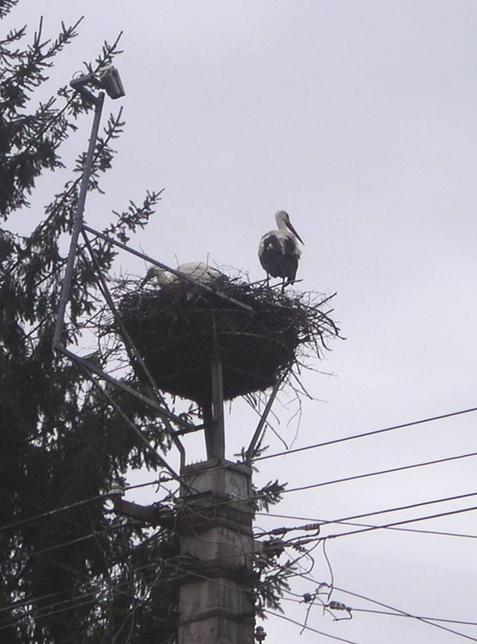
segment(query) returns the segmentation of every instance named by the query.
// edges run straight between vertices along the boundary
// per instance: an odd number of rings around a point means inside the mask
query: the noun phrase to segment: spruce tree
[[[48,100],[37,105],[34,92],[47,85],[50,66],[61,63],[61,53],[77,35],[79,23],[63,26],[54,40],[46,39],[42,22],[31,38],[26,27],[10,30],[0,41],[0,175],[0,396],[0,546],[2,558],[0,596],[0,642],[72,642],[175,641],[175,592],[166,563],[168,553],[175,553],[174,536],[160,532],[146,539],[143,526],[121,521],[107,511],[106,492],[114,480],[121,480],[129,467],[157,467],[153,459],[76,365],[52,352],[51,344],[67,250],[61,237],[70,233],[85,157],[81,154],[67,181],[46,207],[42,221],[23,237],[9,229],[9,217],[18,210],[26,218],[38,176],[63,168],[62,147],[82,119],[91,119],[91,107],[66,84]],[[81,319],[94,317],[100,307],[95,274],[84,254],[78,254],[66,324],[66,341],[79,342]],[[126,243],[135,229],[145,226],[159,199],[158,192],[148,192],[138,206],[131,202],[123,212],[113,212],[106,233]],[[89,191],[101,191],[101,177],[111,168],[114,156],[113,143],[124,128],[121,112],[110,116],[97,143]],[[154,446],[165,447],[162,424],[131,400],[123,403]],[[119,52],[117,41],[110,45],[105,43],[99,56],[85,71],[94,71],[111,62]],[[116,255],[110,244],[96,243],[95,251],[102,270],[108,272]],[[4,17],[18,2],[10,0],[0,2],[0,17]]]

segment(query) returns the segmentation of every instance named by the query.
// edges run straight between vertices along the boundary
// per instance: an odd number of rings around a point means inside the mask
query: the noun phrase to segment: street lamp
[[[99,70],[97,75],[91,73],[83,74],[71,80],[70,85],[77,92],[88,102],[94,105],[94,116],[84,168],[81,180],[77,204],[74,216],[72,234],[66,268],[60,298],[58,313],[55,326],[52,345],[55,350],[63,350],[61,336],[63,331],[66,306],[69,296],[79,235],[83,224],[83,215],[88,186],[94,160],[94,154],[105,95],[104,91],[94,94],[88,86],[98,89],[105,90],[110,98],[117,99],[125,95],[124,88],[118,70],[112,65],[108,65]]]
[[[98,71],[97,75],[92,73],[82,74],[72,79],[69,85],[90,102],[96,103],[100,95],[96,96],[85,86],[90,85],[98,89],[104,89],[110,98],[114,100],[125,96],[125,92],[118,70],[112,65],[107,65]]]

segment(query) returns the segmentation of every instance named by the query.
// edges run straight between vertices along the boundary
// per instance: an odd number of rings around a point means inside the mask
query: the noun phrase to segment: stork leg
[[[282,295],[284,294],[286,282],[285,283],[285,278],[282,278],[282,284],[281,291]]]

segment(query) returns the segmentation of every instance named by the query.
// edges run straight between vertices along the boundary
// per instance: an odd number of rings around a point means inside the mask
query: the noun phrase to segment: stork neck
[[[285,232],[290,232],[285,219],[286,216],[284,212],[279,211],[275,216],[276,223],[279,230]]]

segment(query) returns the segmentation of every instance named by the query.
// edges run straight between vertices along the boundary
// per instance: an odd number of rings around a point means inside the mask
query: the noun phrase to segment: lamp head
[[[125,92],[118,70],[113,65],[109,65],[102,68],[98,76],[100,83],[107,93],[110,98],[117,99],[125,96]]]
[[[87,86],[92,86],[98,89],[104,89],[110,98],[115,99],[125,96],[125,92],[118,70],[112,65],[107,65],[100,70],[96,77],[92,72],[85,74],[80,74],[74,77],[69,85],[79,92],[84,98],[93,103],[96,103],[97,99]]]

